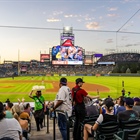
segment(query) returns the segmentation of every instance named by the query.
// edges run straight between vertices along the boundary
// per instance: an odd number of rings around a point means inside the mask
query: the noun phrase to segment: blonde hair
[[[18,120],[19,118],[20,112],[21,114],[20,106],[16,104],[16,106],[15,104],[12,108],[12,113],[15,119]]]

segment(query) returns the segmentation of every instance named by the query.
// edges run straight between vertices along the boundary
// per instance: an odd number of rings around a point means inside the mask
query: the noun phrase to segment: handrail
[[[70,131],[69,128],[70,130],[69,118],[67,112],[60,110],[56,110],[51,113],[54,113],[52,117],[53,119],[53,140],[56,140],[56,135],[55,137],[56,132],[55,129],[55,125],[56,113],[63,113],[65,115],[67,123],[67,140],[70,140],[70,133],[69,135]]]

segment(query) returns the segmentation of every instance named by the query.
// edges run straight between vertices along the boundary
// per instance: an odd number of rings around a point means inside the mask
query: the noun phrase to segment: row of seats
[[[112,121],[110,122],[100,124],[97,130],[92,133],[93,134],[89,136],[94,138],[94,140],[115,140],[113,139],[118,140],[127,140],[129,138],[130,140],[134,140],[135,137],[137,132],[139,131],[140,127],[140,120],[129,120],[131,121],[115,122]],[[81,134],[83,138],[83,132],[84,124],[89,124],[94,125],[95,121],[96,121],[98,116],[94,116],[86,118],[85,119],[81,124]]]

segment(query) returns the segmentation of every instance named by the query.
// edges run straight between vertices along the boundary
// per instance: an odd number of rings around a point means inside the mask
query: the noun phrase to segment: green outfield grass
[[[33,78],[30,76],[26,76],[28,77],[15,77],[14,80],[11,78],[1,78],[0,81],[0,101],[5,102],[8,97],[12,102],[17,102],[17,99],[20,98],[20,99],[24,97],[25,99],[25,101],[31,101],[33,100],[28,97],[28,94],[31,90],[34,85],[44,85],[46,88],[46,90],[43,90],[43,95],[47,101],[50,100],[54,100],[56,95],[56,92],[48,92],[46,91],[53,88],[53,86],[50,82],[53,81],[53,82],[58,81],[59,81],[60,77],[55,77],[49,76],[51,77],[45,76],[34,76]],[[116,98],[120,96],[121,95],[122,85],[122,81],[124,81],[124,87],[127,93],[129,90],[131,93],[131,97],[140,96],[140,77],[124,77],[118,76],[120,77],[113,77],[107,76],[101,77],[89,76],[85,76],[83,77],[85,82],[91,84],[96,84],[105,86],[109,88],[111,90],[108,92],[101,92],[100,95],[101,98],[105,98],[109,95],[114,98]],[[73,76],[67,76],[68,82],[73,82],[73,86],[75,86],[75,79],[79,77]],[[89,94],[91,95],[95,95],[97,94],[94,90],[94,92],[90,91]],[[42,80],[44,80],[45,81],[43,84]],[[50,81],[48,84],[46,81]],[[87,89],[84,90],[88,90],[88,87]]]

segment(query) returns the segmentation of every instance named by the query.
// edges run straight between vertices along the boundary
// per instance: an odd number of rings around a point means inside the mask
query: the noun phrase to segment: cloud
[[[62,20],[60,19],[51,18],[46,20],[48,22],[60,22]]]
[[[99,23],[97,22],[91,22],[86,24],[86,28],[91,29],[95,29],[95,30],[100,28]]]
[[[68,15],[64,15],[65,18],[73,18],[74,16],[74,18],[78,17],[78,15],[74,15],[70,14]]]
[[[63,14],[63,11],[54,11],[53,14],[55,16],[62,14]]]
[[[85,20],[87,21],[91,21],[92,19],[93,18],[86,17]]]
[[[108,11],[115,11],[119,8],[115,7],[111,7],[113,8],[108,8]]]
[[[77,19],[78,22],[82,22],[82,19]]]
[[[107,14],[107,17],[117,17],[117,15],[115,14]]]
[[[140,45],[140,42],[133,44],[129,43],[129,44],[117,46],[120,48],[122,48],[127,47],[125,48],[138,46]]]
[[[113,39],[109,39],[105,42],[108,43],[113,43]]]
[[[135,43],[137,44],[128,44],[123,47],[125,47],[138,46],[139,46],[139,43]]]
[[[103,17],[101,16],[99,16],[99,19],[103,19]]]

